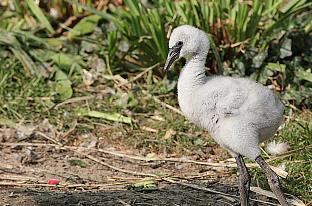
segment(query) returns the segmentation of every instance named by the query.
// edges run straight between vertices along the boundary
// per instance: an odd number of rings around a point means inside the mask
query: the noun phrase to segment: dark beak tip
[[[166,60],[165,65],[164,63],[163,71],[166,72],[168,71],[171,65],[171,59],[169,56]]]
[[[174,61],[178,59],[180,54],[181,46],[176,46],[174,47],[169,49],[168,57],[167,58],[163,69],[165,73],[167,71],[168,71],[171,66],[174,62]]]
[[[168,66],[166,65],[164,65],[163,70],[165,72],[169,71],[168,70]]]

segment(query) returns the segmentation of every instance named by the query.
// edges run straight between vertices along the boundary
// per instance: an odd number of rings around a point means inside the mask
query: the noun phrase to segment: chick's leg
[[[254,160],[257,162],[264,172],[266,176],[271,189],[276,196],[279,202],[282,206],[288,206],[288,204],[284,195],[280,187],[280,182],[278,177],[276,174],[269,166],[261,156],[259,156]]]
[[[248,204],[249,195],[250,187],[250,176],[248,172],[247,168],[241,155],[239,155],[235,157],[238,168],[239,176],[239,184],[240,198],[241,206],[247,206]]]

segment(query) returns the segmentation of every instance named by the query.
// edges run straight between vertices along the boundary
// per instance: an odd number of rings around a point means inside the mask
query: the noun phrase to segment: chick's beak
[[[178,59],[180,55],[181,47],[173,46],[175,47],[169,48],[169,52],[164,66],[164,71],[167,71],[176,59]]]

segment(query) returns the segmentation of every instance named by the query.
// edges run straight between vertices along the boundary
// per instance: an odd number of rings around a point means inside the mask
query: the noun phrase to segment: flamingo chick
[[[242,156],[245,156],[257,162],[265,173],[271,188],[282,206],[287,206],[288,204],[280,188],[279,178],[276,174],[263,159],[258,144],[273,136],[280,125],[282,121],[283,117],[284,106],[274,93],[266,87],[248,79],[242,78],[219,76],[205,76],[204,66],[209,48],[209,42],[206,33],[194,27],[187,25],[183,25],[174,29],[169,40],[169,53],[164,67],[164,71],[168,70],[174,61],[182,57],[186,57],[186,64],[180,73],[178,84],[178,102],[183,113],[189,121],[208,131],[210,135],[236,159],[239,173],[239,185],[241,205],[247,206],[250,187],[250,177]]]

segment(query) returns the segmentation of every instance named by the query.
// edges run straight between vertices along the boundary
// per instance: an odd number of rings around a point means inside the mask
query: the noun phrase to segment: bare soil
[[[53,152],[40,148],[32,152],[46,154],[46,158],[40,162],[29,164],[20,163],[15,157],[20,153],[24,153],[23,149],[2,148],[0,153],[2,158],[0,170],[1,181],[0,198],[0,205],[13,206],[47,206],[102,205],[187,205],[234,205],[238,203],[238,199],[233,200],[229,200],[223,196],[175,184],[169,184],[165,182],[159,182],[156,190],[150,191],[137,191],[127,189],[129,185],[141,180],[141,178],[117,172],[85,159],[88,166],[85,168],[71,165],[68,160],[71,155],[75,158],[79,158],[69,152]],[[177,164],[166,163],[155,169],[145,169],[147,166],[129,164],[125,161],[123,165],[117,165],[122,168],[132,170],[135,168],[141,172],[154,173],[161,171],[168,173],[175,176],[188,176],[196,174],[203,177],[187,181],[195,185],[200,185],[218,191],[233,195],[238,195],[238,189],[234,182],[235,177],[228,176],[226,172],[220,170],[220,175],[216,174],[219,171],[210,171],[211,175],[207,175],[209,170],[198,174],[199,169],[204,170],[204,168],[197,168],[189,165],[184,165],[184,169],[176,170]],[[47,187],[46,182],[52,178],[58,178],[61,182],[60,186]],[[266,197],[252,195],[254,198],[269,201]],[[252,205],[265,205],[254,201]],[[121,160],[110,160],[115,162],[115,164]],[[223,173],[226,178],[221,177]]]
[[[91,149],[87,152],[45,145],[48,141],[36,137],[25,141],[9,141],[8,139],[0,141],[0,206],[59,206],[114,205],[132,206],[137,205],[199,205],[239,205],[238,192],[235,173],[232,169],[207,167],[207,166],[185,163],[163,161],[155,162],[141,161],[107,154]],[[168,182],[159,177],[171,177],[178,182],[182,181],[197,186],[208,188],[217,192],[222,192],[227,195],[222,195]],[[134,185],[146,181],[144,174],[158,174],[159,176],[150,178],[154,184],[152,188],[141,188]],[[118,148],[118,150],[110,150],[113,152],[141,156],[140,151]],[[276,203],[274,200],[252,193],[252,198],[263,201]],[[46,184],[51,179],[61,180],[58,186]],[[251,205],[267,205],[252,200]],[[106,150],[114,145],[105,145]],[[221,150],[217,147],[212,149],[217,151]],[[190,156],[185,158],[192,159],[197,158]],[[131,172],[140,173],[139,175],[131,174]]]

